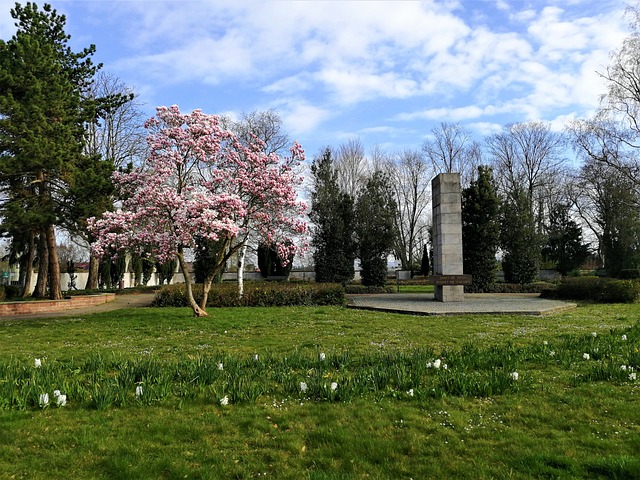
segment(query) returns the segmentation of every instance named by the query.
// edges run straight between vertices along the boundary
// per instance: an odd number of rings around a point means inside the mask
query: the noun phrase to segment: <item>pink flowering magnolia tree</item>
[[[288,158],[263,154],[260,144],[245,146],[230,132],[222,128],[218,117],[196,110],[189,114],[182,114],[177,106],[158,107],[156,116],[144,123],[149,132],[148,141],[150,153],[144,167],[129,173],[116,173],[112,179],[124,199],[120,209],[90,220],[90,227],[98,239],[92,247],[95,254],[103,256],[112,251],[150,252],[160,262],[177,258],[185,280],[187,296],[195,316],[207,316],[205,308],[212,279],[235,253],[244,250],[249,242],[260,242],[275,246],[283,260],[307,246],[298,242],[306,233],[306,224],[302,219],[306,209],[305,203],[298,201],[296,189],[302,181],[294,169],[304,158],[304,150],[295,142]],[[185,258],[185,250],[198,248],[198,240],[222,241],[224,254],[210,270],[204,285],[204,296],[199,306],[194,298],[191,278]]]

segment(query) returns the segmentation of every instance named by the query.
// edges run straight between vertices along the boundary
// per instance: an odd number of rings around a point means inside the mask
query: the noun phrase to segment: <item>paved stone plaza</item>
[[[546,315],[560,312],[569,309],[576,308],[577,304],[554,300],[544,299],[535,294],[465,294],[464,300],[459,302],[440,302],[435,300],[433,294],[421,293],[398,293],[394,294],[348,295],[348,307],[354,308],[420,315],[451,315],[474,314],[511,314],[534,315]]]

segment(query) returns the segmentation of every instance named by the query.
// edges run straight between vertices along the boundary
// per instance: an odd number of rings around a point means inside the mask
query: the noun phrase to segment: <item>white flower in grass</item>
[[[220,400],[220,404],[223,406],[225,406],[229,404],[229,399],[227,395],[226,395],[221,399]]]
[[[627,335],[625,334],[624,333],[621,337],[622,340],[625,341],[627,340]]]
[[[448,368],[448,365],[446,364],[445,364],[441,367],[445,370],[449,369]]]
[[[440,359],[436,359],[433,363],[433,367],[437,369],[439,369],[441,365],[441,361]]]
[[[620,368],[622,371],[626,371],[627,370],[627,366],[625,365],[621,365]]]
[[[408,390],[407,393],[408,395],[413,397],[414,395],[414,389],[412,388]]]
[[[259,358],[258,354],[254,354],[253,359],[254,361],[258,361],[259,359]]]
[[[546,341],[543,341],[543,345],[547,346],[548,345],[548,341],[544,340]]]
[[[588,360],[590,359],[590,355],[587,353],[583,353],[583,359]]]
[[[515,381],[517,381],[519,378],[519,373],[514,371],[510,373],[510,378]]]
[[[53,395],[53,396],[57,398],[58,397],[59,397],[61,393],[60,390],[54,390]]]
[[[331,390],[333,391],[337,390],[338,386],[337,382],[332,382],[330,386]]]
[[[220,363],[218,363],[218,370],[223,370],[224,368],[224,366],[222,362]]]
[[[35,358],[34,361],[34,365],[36,368],[40,368],[42,365],[41,359],[39,358]]]
[[[324,361],[326,358],[326,356],[324,352],[321,352],[319,355],[319,357],[320,361]]]
[[[137,397],[141,397],[143,394],[143,387],[141,385],[137,385],[139,386],[136,386],[135,395]]]
[[[308,386],[306,382],[300,382],[300,391],[304,393],[307,392],[308,388]]]
[[[39,395],[39,403],[40,407],[44,407],[49,405],[49,397],[48,393],[44,393]]]
[[[636,372],[633,372],[629,374],[629,380],[635,381],[636,379],[637,381],[637,376]]]
[[[552,350],[552,351],[549,352],[550,357],[551,356],[555,356],[556,352]]]
[[[591,334],[594,338],[597,337],[597,332],[592,332],[592,334]]]
[[[426,366],[427,368],[431,368],[433,367],[433,363],[431,362],[427,362]]]
[[[67,402],[67,397],[65,394],[61,394],[56,397],[56,403],[58,407],[66,406]]]

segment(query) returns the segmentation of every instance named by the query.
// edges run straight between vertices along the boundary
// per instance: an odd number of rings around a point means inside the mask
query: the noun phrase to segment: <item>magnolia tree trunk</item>
[[[244,245],[239,249],[238,270],[237,274],[238,288],[238,294],[239,298],[242,298],[244,294],[244,266],[247,247],[248,246]]]
[[[192,283],[191,279],[185,259],[182,250],[177,253],[177,257],[184,277],[187,298],[192,309],[195,317],[201,317],[208,316],[207,312],[202,308],[198,305],[193,296]]]

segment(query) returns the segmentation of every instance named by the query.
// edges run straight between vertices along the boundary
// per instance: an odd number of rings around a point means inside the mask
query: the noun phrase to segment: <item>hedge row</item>
[[[238,298],[238,288],[236,283],[226,283],[213,285],[208,298],[207,307],[262,306],[287,306],[342,305],[346,303],[344,288],[338,284],[308,284],[264,282],[246,282],[244,288],[244,294],[242,298]],[[184,284],[164,286],[156,295],[152,305],[159,307],[178,307],[189,306],[186,296]],[[193,286],[194,298],[199,304],[202,299],[203,291],[201,283]]]
[[[465,287],[465,292],[468,293],[541,293],[548,289],[553,288],[554,284],[547,282],[535,282],[533,283],[524,284],[502,283],[494,283],[481,290],[475,288],[471,285]]]
[[[21,287],[9,285],[0,285],[0,301],[8,301],[13,300],[18,298],[21,292]]]
[[[595,277],[574,277],[563,279],[560,283],[543,291],[541,296],[547,298],[590,301],[601,303],[632,303],[636,301],[640,298],[640,282],[631,280],[623,280]]]
[[[368,286],[357,284],[353,284],[345,286],[345,292],[348,294],[381,294],[394,293],[397,287],[389,285],[383,286]]]

